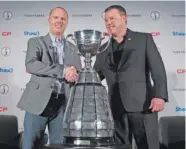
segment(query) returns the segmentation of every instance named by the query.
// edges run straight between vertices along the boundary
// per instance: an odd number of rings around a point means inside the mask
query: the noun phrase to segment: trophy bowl
[[[104,50],[100,51],[100,48],[102,40],[105,38],[102,32],[96,30],[87,29],[83,30],[75,31],[74,34],[69,34],[67,37],[67,38],[72,37],[72,38],[74,41],[75,42],[80,54],[85,57],[88,52],[90,55],[90,57],[94,56],[106,50],[107,46]],[[107,45],[109,45],[110,41],[109,39],[109,41]]]
[[[83,30],[81,31],[76,31],[74,34],[76,42],[76,44],[78,48],[80,53],[81,53],[84,57],[86,53],[90,53],[92,57],[93,56],[97,54],[101,44],[102,37],[102,33],[100,31],[92,30]]]

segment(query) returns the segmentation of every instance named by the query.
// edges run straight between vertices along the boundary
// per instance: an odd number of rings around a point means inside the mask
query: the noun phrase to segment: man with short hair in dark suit
[[[159,149],[158,128],[158,112],[164,110],[164,104],[168,101],[167,82],[166,74],[163,62],[161,57],[154,42],[151,34],[147,33],[134,32],[127,28],[127,15],[126,10],[121,6],[117,5],[113,5],[105,9],[104,14],[104,18],[105,24],[108,34],[112,35],[111,42],[106,51],[98,55],[94,67],[101,79],[105,78],[108,86],[109,99],[116,126],[116,132],[115,139],[120,142],[127,144],[131,144],[131,134],[133,134],[137,145],[138,149]],[[101,48],[105,47],[107,43],[105,43]],[[152,85],[150,76],[152,77],[153,85]]]

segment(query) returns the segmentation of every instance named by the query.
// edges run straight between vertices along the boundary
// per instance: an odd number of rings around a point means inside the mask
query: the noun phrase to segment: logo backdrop
[[[25,85],[31,77],[26,71],[25,64],[25,59],[27,48],[27,42],[29,38],[48,34],[48,22],[47,22],[49,11],[56,6],[60,6],[66,8],[69,14],[69,24],[65,33],[66,35],[73,32],[73,31],[85,29],[95,29],[101,31],[105,31],[104,22],[102,18],[102,14],[105,8],[113,4],[119,4],[125,7],[128,13],[128,26],[131,30],[151,33],[162,57],[166,68],[168,81],[169,103],[167,103],[164,111],[159,113],[159,117],[164,116],[181,115],[185,115],[185,75],[186,71],[185,66],[185,6],[184,1],[180,2],[137,2],[132,1],[130,2],[123,1],[117,2],[84,2],[80,2],[76,1],[72,2],[37,2],[35,1],[31,2],[0,2],[0,114],[6,114],[8,115],[13,114],[17,116],[19,121],[19,129],[22,130],[23,126],[24,111],[20,111],[16,106],[25,88]],[[102,84],[106,85],[105,79]]]

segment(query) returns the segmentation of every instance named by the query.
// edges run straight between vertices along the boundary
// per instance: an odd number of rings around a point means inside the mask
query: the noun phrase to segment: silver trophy
[[[100,79],[98,75],[91,65],[91,58],[102,52],[106,50],[110,43],[110,37],[104,49],[100,50],[101,43],[104,38],[103,33],[99,31],[95,30],[80,30],[82,31],[77,31],[72,34],[68,35],[66,39],[72,38],[76,44],[79,50],[78,53],[85,57],[85,65],[83,69],[79,72],[79,76],[77,81],[71,89],[70,96],[66,108],[64,116],[63,129],[64,142],[61,148],[68,148],[75,149],[75,148],[82,149],[80,148],[87,149],[131,149],[120,144],[116,144],[113,138],[114,134],[114,122],[111,111],[109,103],[107,91],[105,87],[101,83]]]

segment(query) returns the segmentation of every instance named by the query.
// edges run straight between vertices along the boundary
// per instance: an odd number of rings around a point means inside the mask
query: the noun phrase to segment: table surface
[[[64,146],[60,144],[56,144],[54,145],[50,145],[44,146],[44,148],[42,149],[132,149],[132,146],[126,145],[118,145],[111,147],[107,146],[109,147],[70,147]]]

